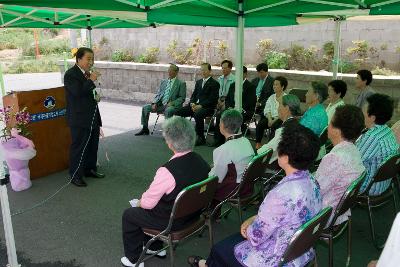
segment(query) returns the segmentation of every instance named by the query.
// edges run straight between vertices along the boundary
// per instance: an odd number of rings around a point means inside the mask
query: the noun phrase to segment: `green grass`
[[[52,56],[42,56],[38,59],[35,59],[34,57],[26,59],[19,59],[14,62],[8,67],[3,71],[8,74],[34,73],[55,72],[60,71],[56,61],[64,59],[62,55],[54,55]]]

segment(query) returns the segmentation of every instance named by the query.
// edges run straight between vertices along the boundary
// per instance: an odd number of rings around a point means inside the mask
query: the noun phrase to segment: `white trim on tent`
[[[319,4],[328,5],[337,6],[353,8],[358,8],[358,5],[356,5],[341,3],[333,2],[321,0],[298,0],[301,2],[306,2]]]
[[[27,18],[32,20],[49,24],[53,24],[53,22],[52,21],[43,19],[28,15],[26,15],[22,13],[12,11],[3,9],[0,9],[3,12],[7,14],[12,14],[10,15],[18,16],[23,18]]]
[[[77,13],[73,15],[61,21],[60,20],[60,24],[64,24],[76,18],[77,16],[78,18],[81,14],[79,13]]]
[[[208,0],[199,0],[197,1],[203,2],[208,4],[219,8],[222,9],[226,10],[235,14],[238,14],[237,10],[232,9],[222,5],[216,3]]]
[[[154,10],[155,9],[163,8],[186,3],[197,1],[198,0],[183,0],[177,1],[175,0],[174,2],[166,4],[160,6],[159,4],[156,4],[152,6],[150,6],[150,9]]]
[[[1,27],[5,27],[9,25],[14,23],[15,22],[20,20],[24,18],[20,16],[17,17],[5,23],[3,21]],[[35,9],[33,10],[32,10],[25,14],[26,15],[30,15],[36,12],[37,10]]]
[[[115,19],[111,19],[107,21],[100,23],[91,27],[94,28],[92,29],[96,28],[106,25],[110,24],[111,23],[117,22],[120,20],[113,18]]]
[[[134,3],[130,1],[126,0],[115,0],[113,1],[117,2],[131,6],[137,7],[137,4]]]
[[[391,4],[395,3],[400,2],[400,0],[389,0],[384,2],[373,4],[369,7],[373,8],[371,7],[377,7]]]
[[[2,12],[0,10],[0,19],[2,26],[4,24],[4,20]]]
[[[261,10],[268,9],[273,7],[282,5],[297,1],[298,0],[288,0],[284,1],[268,5],[256,8],[246,11],[245,10],[245,14],[250,14],[248,13],[256,12]]]

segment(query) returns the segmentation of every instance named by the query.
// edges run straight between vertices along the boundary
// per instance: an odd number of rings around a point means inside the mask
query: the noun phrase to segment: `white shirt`
[[[326,108],[326,112],[328,117],[328,123],[329,123],[335,112],[336,108],[340,106],[345,105],[344,101],[341,98],[339,101],[334,104],[330,103],[329,104]]]
[[[236,139],[230,140],[226,142],[222,145],[217,148],[213,151],[213,161],[214,165],[209,174],[218,176],[219,183],[221,183],[225,177],[227,173],[228,169],[228,164],[233,163],[235,167],[237,175],[236,180],[237,183],[240,183],[242,179],[244,170],[248,165],[254,155],[254,151],[252,146],[249,140],[245,137],[241,137]]]
[[[379,267],[398,266],[398,265],[400,261],[400,252],[399,254],[400,248],[400,213],[398,213],[394,221],[387,240],[386,241],[385,246],[379,258],[378,262],[376,266]]]
[[[268,113],[270,113],[272,118],[274,119],[278,117],[278,111],[279,103],[276,97],[276,95],[274,92],[268,99],[265,106],[264,110],[264,114],[266,117]],[[286,95],[286,93],[283,93],[282,96]]]

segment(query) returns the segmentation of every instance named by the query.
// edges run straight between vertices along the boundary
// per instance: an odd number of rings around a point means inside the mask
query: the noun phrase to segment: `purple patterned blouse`
[[[320,194],[320,189],[318,184],[308,171],[297,171],[291,175],[284,177],[280,183],[272,190],[268,194],[261,205],[257,215],[252,224],[248,227],[247,232],[248,239],[236,245],[234,251],[236,259],[244,266],[255,267],[259,267],[278,266],[279,261],[285,250],[292,236],[300,226],[317,214],[322,209],[322,198]],[[287,265],[291,267],[304,266],[314,255],[314,250],[310,250]]]

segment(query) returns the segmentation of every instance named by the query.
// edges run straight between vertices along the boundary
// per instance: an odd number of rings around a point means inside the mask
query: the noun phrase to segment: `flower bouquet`
[[[30,180],[29,160],[36,156],[36,151],[33,142],[27,138],[30,134],[27,128],[30,121],[30,115],[25,108],[17,112],[13,112],[13,108],[9,106],[4,108],[0,108],[0,120],[4,125],[2,132],[1,148],[4,152],[5,158],[9,169],[10,175],[11,186],[14,191],[20,191],[28,189],[32,184]]]

